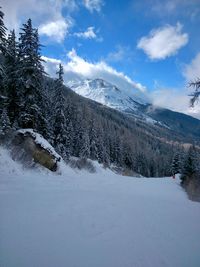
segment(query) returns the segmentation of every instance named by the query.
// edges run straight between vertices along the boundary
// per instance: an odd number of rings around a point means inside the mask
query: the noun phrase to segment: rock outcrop
[[[18,130],[15,135],[12,142],[13,149],[13,156],[18,159],[22,160],[30,165],[31,161],[33,163],[37,163],[50,170],[55,172],[58,168],[58,163],[61,159],[61,157],[56,153],[54,149],[42,136],[31,129],[21,129],[23,130]]]

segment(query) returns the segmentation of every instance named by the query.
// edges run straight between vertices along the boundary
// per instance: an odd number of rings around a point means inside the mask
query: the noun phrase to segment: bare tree
[[[195,102],[197,102],[199,98],[200,94],[200,78],[196,79],[198,80],[189,83],[189,87],[190,87],[194,88],[194,92],[191,94],[189,95],[191,96],[190,103],[192,107],[194,106]]]

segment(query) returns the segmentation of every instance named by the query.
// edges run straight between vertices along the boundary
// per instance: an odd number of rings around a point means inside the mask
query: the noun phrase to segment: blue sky
[[[200,109],[197,105],[194,110],[188,109],[188,93],[187,82],[200,76],[200,37],[199,33],[200,21],[200,0],[120,0],[116,1],[112,0],[29,0],[8,1],[2,0],[1,5],[5,13],[5,21],[8,28],[18,30],[22,22],[31,17],[35,26],[39,28],[41,43],[45,45],[42,52],[47,62],[47,69],[53,74],[52,64],[56,64],[61,61],[66,71],[66,82],[79,74],[83,77],[95,78],[99,76],[119,86],[123,85],[129,87],[130,91],[134,87],[149,94],[155,104],[167,107],[199,117]]]

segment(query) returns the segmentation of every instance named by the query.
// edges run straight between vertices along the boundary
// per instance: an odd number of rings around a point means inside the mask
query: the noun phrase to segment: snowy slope
[[[73,91],[82,96],[88,98],[111,108],[115,109],[119,111],[125,112],[133,116],[138,119],[142,120],[149,124],[158,124],[162,126],[166,127],[166,124],[154,119],[145,112],[144,111],[150,104],[150,100],[145,93],[137,88],[133,88],[132,90],[123,88],[119,88],[112,84],[104,80],[100,79],[95,79],[93,80],[89,79],[84,80],[73,80],[68,82],[67,84]]]
[[[119,176],[109,171],[103,169],[97,164],[97,174],[89,174],[85,172],[75,172],[66,166],[61,175],[54,175],[49,172],[23,170],[21,166],[11,160],[6,150],[0,148],[0,210],[1,214],[0,221],[0,266],[5,267],[19,266],[24,267],[56,267],[147,267],[200,267],[199,241],[200,225],[200,204],[189,201],[186,195],[179,185],[179,181],[169,178],[161,179],[131,178]]]
[[[143,92],[138,89],[134,88],[133,89],[132,91],[128,90],[126,90],[123,88],[121,89],[112,84],[101,79],[93,79],[95,80],[85,79],[87,80],[72,81],[67,84],[71,89],[80,95],[85,96],[83,97],[89,98],[104,105],[108,106],[115,109],[123,111],[128,110],[133,111],[137,110],[140,105],[144,105],[149,102],[146,96]]]

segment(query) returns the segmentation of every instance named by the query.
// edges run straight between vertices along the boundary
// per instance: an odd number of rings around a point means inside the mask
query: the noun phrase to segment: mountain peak
[[[68,86],[74,91],[78,94],[91,99],[102,104],[121,111],[133,111],[137,109],[139,105],[145,105],[148,103],[146,95],[138,90],[133,88],[133,90],[131,91],[123,90],[123,88],[119,88],[115,85],[108,82],[103,79],[99,78],[95,78],[97,79],[88,79],[76,81],[73,81],[69,82]]]

